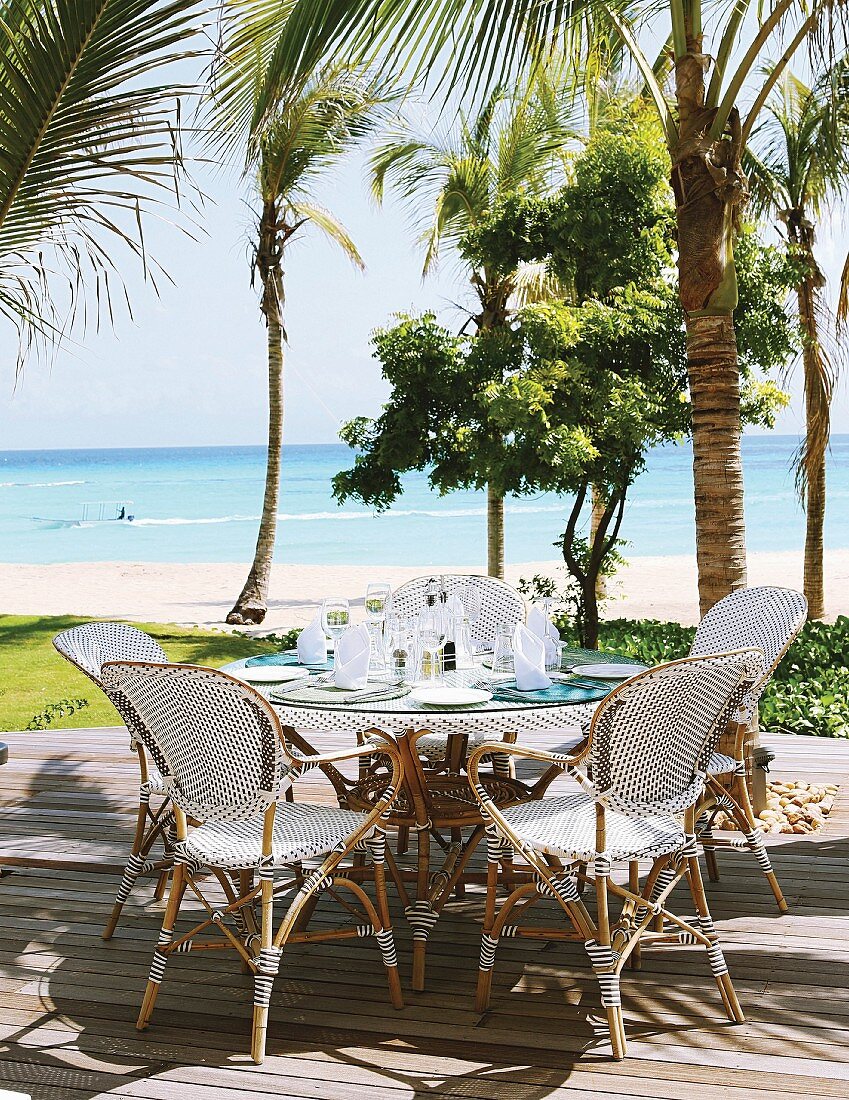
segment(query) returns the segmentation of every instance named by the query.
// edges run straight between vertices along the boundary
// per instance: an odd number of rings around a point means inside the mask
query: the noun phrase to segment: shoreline
[[[0,613],[12,615],[71,615],[223,628],[225,617],[242,586],[248,567],[244,564],[109,562],[38,564],[0,563]],[[387,580],[394,588],[415,576],[455,572],[472,574],[476,569],[445,566],[377,567],[366,565],[302,565],[281,563],[273,565],[269,611],[261,628],[243,628],[249,633],[275,632],[307,624],[323,596],[347,596],[357,617],[361,616],[365,586],[369,580]],[[624,566],[611,583],[611,597],[603,607],[603,618],[656,618],[692,625],[698,621],[695,555],[660,557],[635,557]],[[794,551],[754,552],[748,557],[750,585],[767,584],[802,588],[802,554]],[[825,551],[827,619],[849,614],[849,553],[849,549]],[[556,577],[557,561],[507,564],[506,580],[512,584],[538,573]]]

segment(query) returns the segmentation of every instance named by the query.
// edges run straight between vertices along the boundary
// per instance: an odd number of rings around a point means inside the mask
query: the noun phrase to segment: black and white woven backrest
[[[167,655],[154,639],[140,629],[118,622],[92,622],[67,629],[54,637],[53,644],[58,652],[96,684],[107,696],[119,712],[132,738],[142,742],[153,754],[157,765],[162,766],[154,747],[150,744],[143,725],[135,712],[121,692],[105,687],[101,675],[102,665],[112,661],[139,661],[167,664]]]
[[[740,651],[697,658],[688,658],[653,668],[627,682],[599,704],[590,728],[590,754],[593,784],[600,793],[608,794],[621,805],[651,813],[652,807],[672,804],[689,790],[699,771],[705,771],[706,760],[728,718],[730,708],[739,706],[740,695],[759,669],[761,657],[757,651]]]
[[[738,590],[723,598],[708,611],[699,624],[690,652],[693,657],[748,647],[760,649],[764,654],[760,675],[747,696],[744,706],[750,718],[762,693],[777,666],[806,620],[808,604],[804,595],[793,590],[779,587],[759,586]]]
[[[261,813],[279,796],[287,769],[279,723],[269,704],[252,688],[219,671],[198,666],[125,663],[107,664],[103,670],[104,684],[123,693],[141,719],[165,761],[165,785],[173,801],[190,816],[206,821],[244,819]]]
[[[476,640],[480,641],[494,639],[497,625],[504,624],[511,626],[524,621],[526,613],[525,603],[521,595],[505,582],[493,577],[476,575],[445,575],[443,579],[449,596],[461,596],[464,586],[469,585],[478,590],[480,597],[480,617],[471,628]],[[430,577],[425,576],[414,579],[400,586],[392,595],[392,613],[406,617],[414,617],[422,611],[425,605],[425,593]]]

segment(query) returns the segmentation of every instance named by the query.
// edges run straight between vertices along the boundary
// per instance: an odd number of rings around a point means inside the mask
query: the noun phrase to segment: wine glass
[[[350,613],[349,602],[346,598],[331,597],[325,599],[322,604],[321,621],[326,635],[330,637],[335,651],[337,641],[349,626],[350,622]]]
[[[418,625],[418,634],[421,651],[421,659],[422,679],[434,682],[438,681],[440,674],[440,651],[445,641],[445,632],[441,614],[435,609],[426,609],[419,614]]]
[[[513,628],[506,624],[498,624],[496,632],[493,651],[492,668],[493,675],[502,675],[514,672]]]
[[[384,620],[387,606],[391,592],[391,585],[386,582],[370,582],[367,587],[365,599],[365,608],[368,620],[374,622],[380,622]]]

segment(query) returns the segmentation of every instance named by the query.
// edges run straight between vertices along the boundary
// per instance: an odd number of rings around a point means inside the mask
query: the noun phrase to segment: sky
[[[194,241],[170,224],[148,223],[145,234],[149,252],[166,268],[175,285],[160,280],[159,297],[126,257],[121,258],[133,305],[133,319],[119,311],[113,324],[86,332],[75,345],[61,350],[48,362],[30,361],[16,382],[14,369],[16,342],[13,331],[0,329],[0,449],[262,444],[266,434],[265,332],[249,273],[248,248],[251,218],[247,192],[231,177],[198,169],[199,183],[207,196],[202,231]],[[340,423],[357,415],[376,415],[388,391],[369,347],[370,333],[400,311],[436,310],[449,328],[459,328],[464,317],[455,304],[467,295],[458,266],[447,254],[435,276],[421,280],[421,258],[407,212],[394,200],[379,209],[368,194],[362,154],[329,178],[316,197],[347,226],[368,267],[363,275],[337,249],[313,232],[294,244],[286,263],[286,441],[290,443],[335,443]],[[819,254],[833,293],[849,243],[843,219],[835,218],[830,232],[820,233]],[[776,431],[797,435],[803,427],[799,380],[795,380],[791,407],[781,415]],[[833,431],[849,433],[849,401],[844,383],[834,403]]]

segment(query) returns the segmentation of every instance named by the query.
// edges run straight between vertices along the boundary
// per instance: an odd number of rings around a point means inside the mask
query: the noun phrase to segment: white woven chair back
[[[472,627],[472,632],[476,640],[490,640],[494,638],[497,625],[504,624],[512,626],[525,620],[526,609],[523,597],[512,587],[498,578],[476,575],[443,575],[445,587],[449,595],[460,595],[467,584],[477,589],[480,597],[480,617]],[[392,595],[392,612],[401,616],[412,617],[418,615],[425,605],[425,592],[431,576],[421,576],[401,585]],[[439,574],[434,579],[439,580]]]
[[[103,689],[100,673],[102,665],[110,661],[141,661],[157,663],[167,663],[167,655],[154,639],[141,630],[123,623],[113,622],[90,622],[61,631],[52,641],[58,652]]]
[[[611,794],[619,803],[650,813],[653,806],[668,806],[686,795],[699,771],[703,771],[709,756],[732,711],[759,670],[761,654],[750,650],[681,660],[656,667],[629,680],[599,704],[590,728],[592,781],[598,792]],[[681,809],[690,803],[684,798]]]
[[[53,644],[60,654],[89,678],[105,693],[120,715],[132,739],[141,742],[151,753],[160,771],[163,763],[143,724],[125,696],[119,691],[107,688],[102,681],[101,670],[103,665],[112,661],[141,661],[165,664],[169,658],[156,641],[140,629],[119,622],[92,622],[67,629],[54,637]]]
[[[287,768],[279,722],[270,705],[252,688],[217,670],[197,666],[132,663],[107,664],[102,673],[107,688],[118,690],[127,698],[156,744],[165,764],[163,775],[169,795],[188,815],[207,821],[244,819],[262,813],[290,783],[284,780]]]
[[[775,669],[806,620],[808,604],[804,595],[793,590],[779,587],[759,586],[741,589],[726,596],[712,607],[700,621],[690,652],[692,656],[698,656],[747,647],[760,649],[764,655],[759,677],[750,692],[756,704]]]

